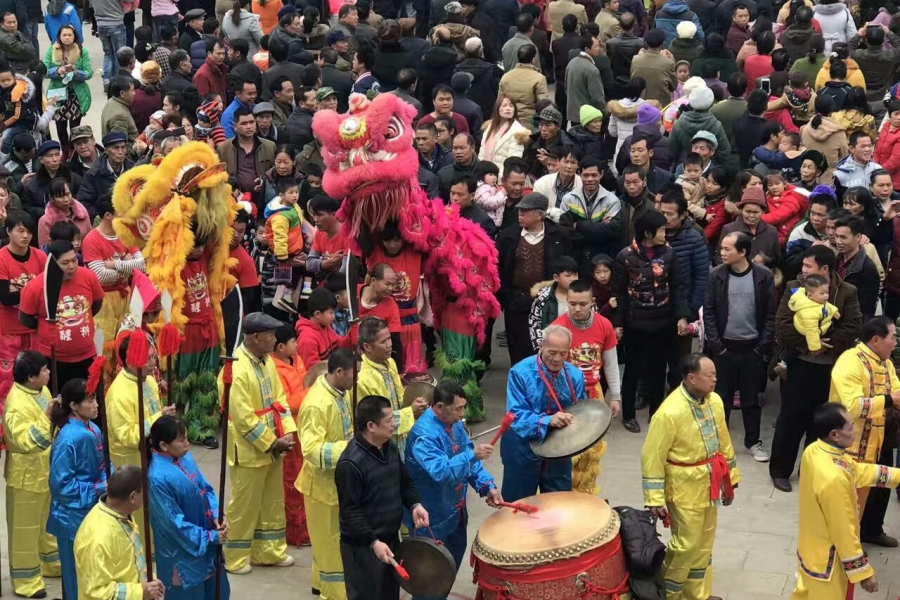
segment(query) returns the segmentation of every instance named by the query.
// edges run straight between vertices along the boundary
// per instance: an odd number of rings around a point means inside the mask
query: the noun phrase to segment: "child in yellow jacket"
[[[799,288],[791,297],[789,301],[789,307],[794,313],[793,323],[797,332],[805,336],[807,341],[808,351],[815,352],[822,348],[821,338],[830,328],[833,319],[841,317],[836,306],[828,302],[829,292],[829,282],[825,277],[818,275],[811,275],[806,278],[803,288]]]

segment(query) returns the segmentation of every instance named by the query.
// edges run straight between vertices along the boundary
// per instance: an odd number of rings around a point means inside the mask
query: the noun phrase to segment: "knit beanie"
[[[707,87],[706,87],[696,89],[689,94],[689,101],[690,105],[694,110],[703,111],[707,111],[712,107],[714,100],[714,93]]]
[[[678,37],[684,39],[693,39],[697,32],[697,28],[695,24],[691,21],[682,21],[677,25],[676,29]]]
[[[661,110],[651,104],[645,102],[640,105],[637,110],[637,124],[650,124],[657,123],[660,119],[662,115]]]
[[[702,78],[697,76],[692,76],[683,84],[682,88],[685,95],[690,95],[690,93],[697,89],[701,88],[706,87],[706,83]]]
[[[585,127],[592,122],[599,119],[603,119],[603,112],[591,105],[586,104],[581,106],[579,113],[579,118],[581,125]]]
[[[836,199],[836,195],[834,190],[830,186],[822,184],[818,184],[811,192],[810,197],[817,195],[824,195]]]
[[[764,192],[762,187],[757,186],[753,187],[749,187],[743,191],[740,202],[737,204],[738,208],[751,204],[758,206],[765,210],[767,205]]]

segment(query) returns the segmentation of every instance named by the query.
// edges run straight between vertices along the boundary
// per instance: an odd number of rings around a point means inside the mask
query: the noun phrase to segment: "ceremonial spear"
[[[162,290],[160,301],[165,323],[158,337],[158,351],[160,356],[166,358],[166,382],[167,386],[166,405],[173,404],[174,383],[173,379],[174,375],[173,358],[178,351],[183,339],[176,326],[172,321],[173,298],[169,290]]]
[[[236,360],[234,355],[241,338],[241,329],[243,314],[243,299],[239,288],[236,284],[222,302],[222,310],[224,325],[226,332],[226,339],[234,342],[231,347],[226,347],[226,354],[220,358],[223,362],[222,379],[223,384],[221,409],[224,423],[223,428],[220,465],[219,496],[219,525],[224,524],[225,506],[225,489],[228,447],[228,425],[230,412],[230,397],[232,382],[232,364]],[[221,580],[224,561],[223,552],[223,545],[220,540],[216,553],[216,565],[215,600],[221,600]],[[228,334],[234,332],[233,337]]]
[[[55,399],[59,391],[58,386],[56,351],[56,341],[59,334],[56,328],[58,304],[64,277],[62,269],[53,255],[48,253],[47,261],[44,271],[44,293],[46,320],[51,331],[50,337],[51,387],[52,395]]]
[[[96,355],[90,367],[86,387],[86,394],[96,394],[98,405],[98,413],[103,444],[103,456],[105,472],[108,480],[111,474],[111,468],[109,438],[107,423],[107,415],[105,403],[105,389],[103,378],[103,372],[106,362],[104,351],[105,338],[101,327],[95,327],[94,342]]]

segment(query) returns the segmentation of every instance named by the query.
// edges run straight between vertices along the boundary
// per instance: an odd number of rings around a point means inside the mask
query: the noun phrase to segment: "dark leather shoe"
[[[873,537],[868,537],[860,539],[864,543],[889,548],[897,548],[900,544],[898,540],[882,532],[880,535]]]
[[[45,589],[41,589],[36,592],[30,596],[29,597],[29,598],[36,599],[42,599],[47,597],[47,592]]]
[[[203,446],[208,449],[216,449],[219,447],[219,443],[215,437],[210,437],[203,440],[202,443]]]
[[[311,594],[314,596],[320,596],[320,591],[318,588],[312,587],[311,590]]]
[[[792,491],[792,486],[787,478],[773,478],[772,480],[775,488],[780,491],[788,493]]]

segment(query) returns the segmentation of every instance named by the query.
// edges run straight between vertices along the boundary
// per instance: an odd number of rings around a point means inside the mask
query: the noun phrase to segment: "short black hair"
[[[324,288],[336,295],[344,293],[347,289],[345,274],[337,272],[331,272],[326,278],[324,284]]]
[[[449,85],[443,84],[435,86],[432,92],[431,99],[435,100],[439,94],[446,94],[454,97],[453,89]]]
[[[99,198],[95,206],[96,212],[98,216],[103,217],[108,213],[112,213],[115,217],[116,212],[111,199],[110,195],[105,195]]]
[[[210,37],[205,40],[204,48],[207,55],[213,53],[216,45],[222,45],[222,42],[216,38]]]
[[[803,254],[803,258],[812,258],[819,267],[828,267],[830,272],[834,271],[836,264],[836,256],[835,252],[825,245],[814,245],[807,249]]]
[[[355,358],[351,349],[347,348],[339,348],[334,350],[328,358],[327,365],[328,373],[334,373],[339,369],[348,370],[352,368]]]
[[[707,357],[703,354],[699,353],[692,353],[683,357],[679,362],[679,372],[682,378],[686,378],[689,374],[696,374],[700,372],[701,368],[702,360]]]
[[[747,233],[736,231],[725,235],[723,237],[729,237],[733,238],[734,247],[736,251],[743,254],[745,258],[749,258],[752,252],[752,239]]]
[[[249,51],[249,44],[247,40],[242,38],[238,38],[234,39],[229,39],[230,49],[240,53],[242,57],[247,58]]]
[[[588,35],[581,35],[579,41],[579,49],[583,51],[589,51],[593,46],[595,37]]]
[[[399,71],[397,75],[397,83],[399,89],[408,90],[417,80],[417,73],[415,69],[409,68],[404,68]]]
[[[647,238],[648,236],[652,238],[660,228],[664,228],[667,222],[666,218],[658,211],[652,209],[646,211],[635,220],[634,226],[635,238],[639,243]]]
[[[213,16],[210,16],[205,19],[203,23],[202,30],[204,34],[210,35],[215,33],[218,28],[219,28],[220,24],[217,18]]]
[[[76,237],[80,235],[80,231],[78,228],[72,221],[67,220],[65,221],[58,221],[51,226],[49,232],[49,238],[51,242],[60,241],[73,242]]]
[[[54,240],[49,243],[47,247],[48,253],[53,256],[57,260],[64,255],[75,250],[72,242],[64,240]]]
[[[361,320],[358,327],[358,345],[361,350],[365,344],[374,343],[376,336],[383,330],[388,328],[387,322],[379,318],[373,317],[366,317]]]
[[[863,218],[859,216],[850,214],[842,217],[836,220],[835,225],[835,229],[842,227],[847,227],[854,236],[863,233],[865,222]]]
[[[339,19],[346,17],[349,13],[357,11],[357,6],[350,4],[345,4],[340,7],[338,14]]]
[[[572,14],[566,14],[562,20],[562,25],[563,31],[568,33],[575,32],[578,26],[578,20],[576,15]]]
[[[454,404],[456,397],[467,399],[467,395],[464,389],[458,382],[450,380],[443,380],[435,387],[433,399],[433,404],[437,404],[450,405]]]
[[[525,44],[519,48],[517,55],[517,59],[518,63],[523,64],[529,64],[533,62],[535,58],[537,51],[536,47],[532,44]]]
[[[269,46],[269,52],[272,59],[278,63],[286,62],[288,57],[289,49],[287,44],[279,38],[270,39]]]
[[[7,214],[4,224],[7,231],[10,231],[14,229],[20,224],[30,231],[35,232],[35,222],[33,217],[27,212],[23,210],[10,210]]]
[[[526,167],[524,161],[519,157],[508,157],[503,164],[503,178],[507,178],[513,174],[526,174]]]
[[[765,111],[766,111],[768,103],[768,94],[764,91],[760,89],[754,89],[749,95],[747,99],[747,109],[750,114],[756,116],[762,116]]]
[[[819,440],[826,440],[831,432],[837,430],[844,428],[849,417],[848,413],[842,404],[834,402],[827,402],[815,409],[813,416],[812,431]]]
[[[36,143],[31,133],[24,132],[16,134],[13,138],[13,151],[28,151],[36,149]],[[4,72],[1,69],[0,72]]]
[[[288,323],[284,323],[275,330],[276,346],[280,344],[287,344],[292,339],[297,339],[297,333],[294,327]]]
[[[894,323],[889,317],[883,315],[877,316],[870,319],[863,324],[860,331],[859,338],[862,342],[868,342],[874,337],[884,338],[890,335],[890,326]]]
[[[48,361],[41,353],[31,350],[27,350],[19,353],[14,362],[13,367],[13,373],[14,381],[19,384],[25,384],[32,377],[38,377],[45,366],[48,366]]]
[[[592,292],[592,285],[590,281],[585,279],[577,279],[570,284],[569,291],[573,293],[581,293]]]
[[[238,208],[235,213],[234,222],[236,224],[249,224],[251,221],[251,214],[244,208]]]
[[[452,181],[451,188],[459,184],[465,184],[467,190],[469,194],[473,194],[477,190],[478,182],[474,175],[467,173],[458,173]]]
[[[326,312],[337,308],[337,300],[334,294],[328,290],[322,288],[318,288],[311,293],[307,302],[307,308],[310,316],[314,316],[318,312]]]
[[[248,107],[241,105],[233,113],[234,117],[233,121],[235,125],[239,122],[242,117],[249,116],[253,116],[252,109]]]
[[[355,418],[356,432],[365,432],[369,423],[377,423],[385,416],[384,409],[391,409],[391,403],[387,398],[380,396],[370,395],[363,398],[356,407]],[[349,5],[344,5],[343,8]]]
[[[565,273],[573,273],[577,274],[579,271],[578,264],[576,260],[569,256],[561,256],[550,262],[551,270],[551,275],[559,275]]]
[[[141,467],[134,465],[122,465],[114,470],[109,477],[107,485],[107,494],[109,498],[121,501],[127,500],[131,494],[136,494],[143,490],[142,474]]]
[[[688,152],[685,156],[683,163],[685,168],[690,165],[695,166],[702,166],[702,158],[698,153],[694,152]],[[702,140],[707,144],[710,143],[706,140]]]
[[[279,193],[282,194],[293,188],[299,188],[300,184],[297,180],[292,177],[282,177],[277,182],[277,188]]]
[[[676,205],[679,215],[684,215],[687,211],[687,201],[681,186],[677,184],[674,184],[662,194],[660,201],[661,204],[672,204]]]
[[[325,194],[318,194],[309,201],[307,209],[310,214],[323,213],[335,214],[340,208],[341,202]]]
[[[534,25],[534,19],[531,15],[526,12],[521,12],[516,20],[516,28],[519,33],[525,33],[530,32]]]
[[[856,146],[862,138],[869,138],[870,141],[874,141],[871,135],[865,131],[854,131],[849,138],[849,146]]]
[[[173,71],[177,70],[181,63],[189,59],[188,53],[181,48],[172,51],[169,57],[169,62],[170,70]]]
[[[649,48],[660,48],[665,44],[666,38],[666,34],[662,29],[654,28],[647,32],[645,36],[645,42]]]
[[[476,163],[473,173],[475,177],[480,182],[486,174],[491,174],[499,176],[500,172],[499,167],[492,161],[481,160]]]
[[[365,45],[361,45],[357,50],[355,55],[357,62],[365,66],[366,70],[371,70],[376,61],[374,50]]]
[[[765,142],[768,142],[769,138],[780,133],[785,129],[781,123],[774,121],[766,121],[763,126],[762,131],[762,137]]]
[[[132,78],[122,75],[117,75],[110,80],[109,89],[109,94],[111,98],[119,98],[123,92],[125,92],[134,87],[134,81]]]

